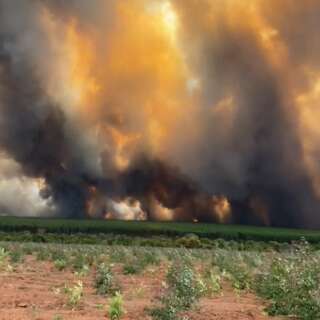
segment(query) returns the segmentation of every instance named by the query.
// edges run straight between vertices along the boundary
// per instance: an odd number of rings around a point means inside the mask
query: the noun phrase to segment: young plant
[[[18,263],[23,262],[24,258],[24,255],[21,249],[17,248],[13,248],[13,250],[11,250],[9,254],[10,258],[10,262],[13,264],[17,264]]]
[[[252,274],[253,270],[244,260],[242,255],[238,252],[234,252],[230,253],[226,251],[220,251],[215,254],[213,265],[218,267],[223,276],[230,281],[232,285],[236,292],[240,292],[241,291],[250,289],[252,281]]]
[[[142,267],[142,269],[146,267],[151,265],[155,266],[159,266],[161,262],[160,258],[157,253],[153,250],[153,251],[148,250],[144,250],[140,255],[138,258]]]
[[[139,266],[132,264],[134,263],[128,263],[130,264],[125,264],[123,267],[123,274],[126,275],[130,275],[137,274],[142,270],[139,267]]]
[[[220,275],[215,273],[211,271],[209,274],[207,281],[208,291],[209,293],[213,295],[217,295],[220,294],[222,288],[221,283],[221,279]]]
[[[5,248],[0,248],[0,269],[9,272],[13,271],[14,268],[12,266],[9,262],[9,255],[10,255],[8,251],[7,252]]]
[[[118,292],[116,292],[116,293],[111,299],[109,307],[109,312],[108,310],[110,320],[117,320],[121,319],[122,315],[124,314],[123,303],[123,299],[122,295]]]
[[[37,251],[36,255],[36,259],[39,261],[44,261],[49,259],[50,255],[47,250],[43,249],[45,248],[41,248]]]
[[[190,310],[204,293],[204,285],[199,281],[199,277],[195,274],[194,270],[187,264],[180,264],[176,265],[173,265],[168,272],[167,277],[167,292],[160,297],[160,306],[153,308],[149,311],[150,315],[156,320],[175,320],[180,319],[179,313]]]
[[[7,251],[5,249],[1,247],[0,250],[0,266],[3,266],[7,261],[7,259],[9,255]]]
[[[114,277],[112,270],[105,264],[103,263],[98,266],[95,282],[95,286],[97,290],[97,293],[103,295],[109,294],[113,294],[119,289],[115,282]]]
[[[57,270],[61,271],[65,269],[67,265],[67,261],[64,259],[58,259],[54,261],[54,265]]]
[[[269,299],[271,302],[267,310],[271,315],[294,315],[303,320],[309,320],[320,319],[320,265],[319,256],[312,252],[308,246],[304,247],[303,246],[292,255],[273,258],[270,269],[257,276],[257,279],[255,288],[258,294],[264,298]]]
[[[72,265],[76,275],[81,277],[85,276],[90,272],[90,268],[87,262],[87,258],[86,255],[80,253],[75,256],[72,262]]]
[[[181,265],[179,266],[175,266],[171,267],[167,275],[167,282],[173,293],[176,299],[176,302],[181,310],[186,310],[190,309],[193,303],[197,301],[200,297],[202,292],[202,288],[194,271],[190,266],[186,265]]]
[[[83,296],[83,285],[82,281],[78,281],[78,283],[72,287],[65,287],[65,292],[67,295],[68,301],[68,305],[72,307],[73,309],[78,306]]]

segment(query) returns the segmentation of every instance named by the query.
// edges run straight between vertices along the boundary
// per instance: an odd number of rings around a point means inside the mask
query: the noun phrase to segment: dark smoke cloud
[[[273,225],[282,226],[308,226],[310,217],[313,222],[317,221],[316,212],[320,205],[315,197],[310,180],[305,170],[302,154],[301,138],[298,129],[298,113],[294,104],[284,97],[287,79],[275,71],[267,58],[254,29],[249,26],[232,25],[228,19],[229,11],[228,4],[232,6],[236,2],[228,1],[214,5],[212,1],[202,1],[200,7],[196,1],[179,1],[175,2],[181,17],[187,44],[196,44],[189,57],[200,74],[203,85],[202,94],[203,103],[208,106],[216,105],[227,93],[233,93],[233,98],[237,103],[227,138],[224,133],[226,126],[221,127],[211,120],[207,125],[202,150],[195,152],[205,157],[203,171],[197,172],[197,179],[204,182],[212,192],[221,192],[234,199],[243,201],[246,214],[239,215],[239,222],[250,223],[250,216],[254,215],[250,207],[251,199],[258,198],[269,211],[268,221]],[[266,12],[266,17],[279,33],[292,57],[292,69],[297,70],[306,61],[314,67],[319,63],[319,51],[318,40],[314,39],[315,31],[319,26],[319,2],[312,1],[305,6],[289,0],[278,2],[273,5],[268,2],[261,9]],[[204,12],[215,14],[216,21],[213,27],[208,30],[203,27]],[[308,213],[310,205],[313,209],[312,219]],[[206,147],[209,140],[212,147]]]
[[[64,167],[65,164],[69,165],[68,160],[68,147],[66,143],[64,128],[64,116],[59,107],[52,104],[48,98],[43,94],[43,90],[33,75],[32,70],[23,64],[15,65],[11,56],[7,54],[3,50],[1,60],[1,83],[3,84],[1,88],[1,107],[0,144],[5,151],[12,156],[17,163],[21,164],[25,175],[38,178],[43,177],[48,181],[52,194],[51,196],[57,201],[58,207],[62,210],[65,205],[64,201],[69,203],[68,208],[70,215],[75,215],[82,212],[81,207],[83,195],[81,193],[81,187],[77,181],[73,181],[74,177],[69,177]],[[75,208],[71,211],[70,204]]]
[[[0,1],[0,149],[17,164],[15,176],[24,176],[31,179],[44,179],[46,183],[41,192],[42,197],[48,201],[47,211],[61,216],[84,217],[90,214],[102,218],[109,209],[113,217],[124,217],[113,203],[129,199],[132,204],[136,198],[149,219],[159,219],[159,211],[164,210],[175,220],[218,222],[224,221],[217,212],[218,197],[225,196],[230,200],[232,215],[226,220],[233,223],[266,224],[277,226],[320,227],[320,220],[317,216],[319,205],[310,172],[306,169],[303,139],[300,129],[300,113],[294,95],[311,90],[312,82],[305,72],[306,68],[319,72],[320,43],[315,31],[319,28],[320,4],[315,0],[300,4],[292,0],[261,2],[256,13],[277,32],[277,40],[288,53],[285,65],[281,68],[275,66],[251,18],[252,12],[245,9],[235,0],[221,2],[213,0],[171,0],[179,20],[179,43],[190,71],[200,84],[194,99],[199,106],[190,116],[199,128],[195,137],[184,123],[177,124],[178,129],[162,155],[154,155],[145,147],[139,145],[128,168],[118,171],[113,163],[114,149],[103,146],[95,134],[57,100],[48,94],[46,86],[47,75],[60,52],[53,50],[39,19],[44,9],[48,10],[58,25],[76,18],[79,30],[104,30],[102,39],[107,38],[116,27],[118,14],[116,2],[74,0]],[[143,74],[134,84],[131,78],[117,79],[112,96],[102,102],[104,110],[101,114],[103,125],[129,133],[144,124],[137,107],[145,97],[140,87],[153,90],[149,75]],[[122,107],[125,121],[116,114]],[[10,169],[3,167],[1,176],[5,177]],[[10,210],[9,206],[0,203],[0,210]],[[134,214],[140,214],[140,209],[134,208]],[[105,47],[98,41],[98,49]]]

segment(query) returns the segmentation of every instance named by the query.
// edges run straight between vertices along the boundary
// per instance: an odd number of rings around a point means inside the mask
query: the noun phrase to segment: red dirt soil
[[[50,262],[40,262],[31,257],[27,257],[24,263],[18,265],[16,270],[12,272],[0,272],[0,320],[53,320],[57,315],[61,315],[63,320],[98,320],[108,319],[106,309],[108,302],[107,298],[97,295],[93,286],[94,280],[94,273],[82,278],[84,289],[84,297],[76,310],[72,310],[66,303],[66,297],[63,291],[65,284],[70,286],[76,283],[79,278],[70,271],[57,271]],[[269,317],[263,314],[264,303],[253,295],[248,293],[237,296],[231,288],[226,284],[223,289],[223,296],[202,299],[196,311],[189,314],[191,320],[256,320],[281,319]],[[124,305],[126,312],[124,320],[150,320],[144,309],[153,305],[156,297],[162,291],[165,270],[153,269],[148,269],[143,275],[125,276],[119,270],[116,274],[121,286],[124,299]]]

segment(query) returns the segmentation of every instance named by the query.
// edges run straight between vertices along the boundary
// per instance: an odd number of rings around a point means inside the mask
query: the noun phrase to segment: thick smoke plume
[[[0,212],[5,214],[117,219],[197,221],[315,228],[320,226],[320,113],[319,109],[320,97],[320,4],[318,0],[295,1],[291,0],[126,0],[120,1],[88,0],[0,0]]]

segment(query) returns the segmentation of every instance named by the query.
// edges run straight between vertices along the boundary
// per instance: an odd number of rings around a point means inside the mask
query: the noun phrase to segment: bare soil
[[[102,296],[97,295],[94,288],[94,273],[82,278],[84,289],[84,296],[78,307],[74,311],[66,304],[66,296],[63,291],[65,284],[70,286],[76,283],[79,278],[69,270],[63,271],[56,270],[51,262],[39,262],[33,257],[27,257],[23,263],[19,264],[14,271],[0,273],[0,320],[53,320],[57,315],[61,315],[65,320],[98,320],[108,319],[106,310],[108,303],[108,299]],[[256,320],[279,319],[269,317],[263,313],[265,304],[251,293],[237,295],[228,284],[224,284],[222,296],[202,299],[196,311],[189,314],[191,320]],[[116,274],[122,289],[126,313],[123,319],[128,320],[147,320],[151,318],[145,313],[145,308],[152,306],[163,288],[165,270],[161,268],[150,268],[141,275],[126,276],[122,274],[120,267],[116,267],[120,269]]]

